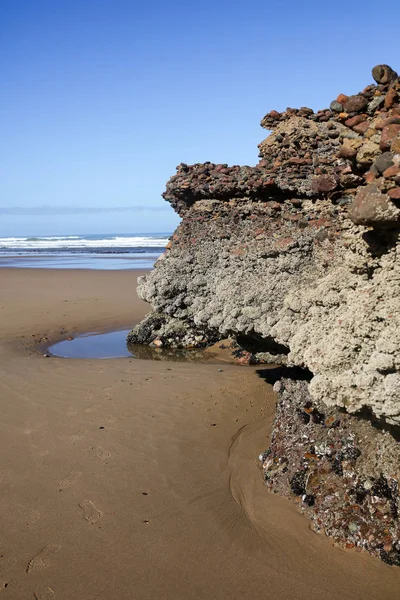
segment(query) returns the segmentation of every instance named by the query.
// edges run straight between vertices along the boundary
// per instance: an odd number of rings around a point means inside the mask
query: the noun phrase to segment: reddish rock
[[[380,144],[380,148],[383,152],[390,149],[392,141],[400,135],[400,124],[393,124],[385,126],[382,132]]]
[[[315,177],[312,183],[312,188],[314,192],[321,193],[325,193],[334,190],[337,186],[337,180],[331,175],[327,175],[323,174]]]
[[[276,202],[270,202],[269,205],[270,208],[274,211],[280,212],[282,209],[282,205],[280,203]]]
[[[394,177],[398,175],[400,175],[400,167],[395,165],[393,165],[385,170],[383,173],[383,175],[385,178],[389,178]]]
[[[356,132],[360,134],[364,134],[369,128],[369,123],[368,121],[364,121],[354,126],[353,129]]]
[[[331,226],[331,221],[328,219],[322,217],[318,219],[313,219],[308,222],[309,226],[311,227],[318,228],[327,227]]]
[[[388,195],[391,199],[396,200],[400,200],[400,187],[395,187],[397,188],[392,188],[392,189],[388,191]]]
[[[274,244],[274,248],[278,250],[283,251],[288,249],[293,246],[297,244],[296,240],[292,237],[282,237],[277,240]]]
[[[389,66],[384,64],[375,66],[372,70],[372,75],[375,80],[378,84],[387,84],[397,78],[397,73]]]
[[[339,152],[339,156],[343,158],[351,159],[355,157],[357,155],[358,149],[348,144],[345,144],[340,147]]]
[[[309,160],[304,158],[292,158],[287,161],[291,164],[301,165],[308,164],[309,162]]]
[[[346,126],[352,128],[360,123],[361,123],[367,119],[367,115],[365,114],[360,114],[352,117],[346,120],[345,123]]]
[[[397,115],[393,115],[389,117],[383,119],[384,115],[381,115],[381,117],[379,121],[375,124],[375,129],[380,130],[381,130],[388,125],[393,124],[400,124],[400,117]]]
[[[339,94],[336,100],[339,103],[343,105],[348,99],[348,96],[344,94]]]
[[[376,172],[373,170],[369,170],[364,174],[364,178],[366,182],[368,184],[373,182],[376,178]]]
[[[357,195],[352,204],[349,216],[354,223],[360,225],[384,227],[385,226],[390,226],[399,221],[400,211],[394,205],[387,194],[382,193],[376,184],[369,184],[358,191]]]
[[[353,95],[348,98],[344,105],[344,110],[349,113],[362,111],[368,104],[368,99],[361,95]]]
[[[374,123],[374,128],[379,131],[382,130],[387,123],[386,122],[386,115],[385,118],[382,114],[379,119]]]
[[[392,107],[395,102],[397,98],[397,92],[394,88],[390,88],[385,98],[384,105],[387,109],[388,108]]]

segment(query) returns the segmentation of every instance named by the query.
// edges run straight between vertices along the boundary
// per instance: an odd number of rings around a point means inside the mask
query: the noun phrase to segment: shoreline
[[[133,323],[142,319],[148,309],[147,305],[136,296],[136,278],[146,273],[149,269],[139,269],[122,271],[86,269],[44,269],[0,268],[0,278],[5,281],[7,277],[15,287],[13,293],[18,295],[17,305],[13,307],[13,313],[20,308],[17,323],[13,322],[9,331],[5,323],[2,323],[2,341],[8,341],[14,348],[18,339],[22,351],[41,353],[50,345],[66,339],[69,335],[78,336],[87,332],[100,333],[131,328]],[[32,298],[23,298],[22,294],[27,282],[40,286],[43,281],[49,286],[52,293],[69,278],[74,279],[84,296],[78,299],[66,285],[64,294],[65,298],[57,298],[58,315],[51,315],[44,305],[46,298],[38,297],[32,308]],[[106,286],[100,286],[97,297],[91,298],[91,289],[105,275],[115,287],[115,294],[129,293],[133,294],[132,311],[123,303],[118,307],[122,314],[114,314],[110,312],[110,306],[114,301],[114,293]],[[89,313],[76,314],[69,306],[70,302],[86,305],[95,301],[97,313],[95,317]],[[42,322],[45,331],[38,331],[37,327],[32,328],[32,310],[36,313],[34,317]],[[29,300],[31,304],[29,315],[24,312]],[[29,340],[29,335],[39,339]],[[40,336],[46,337],[45,341],[40,341]],[[20,330],[27,327],[25,334]],[[12,298],[13,306],[17,302]],[[57,321],[61,321],[61,325],[57,325]],[[130,285],[125,288],[127,281]],[[67,311],[62,313],[61,308]]]
[[[34,597],[61,600],[132,600],[205,598],[259,600],[291,597],[297,600],[338,599],[393,599],[400,583],[400,572],[369,556],[332,547],[332,541],[311,531],[308,522],[289,501],[266,491],[257,457],[265,446],[275,412],[275,395],[253,368],[225,364],[221,373],[215,364],[158,362],[139,359],[46,359],[31,349],[38,337],[68,336],[83,331],[131,327],[143,317],[149,307],[136,297],[136,279],[132,271],[64,271],[8,269],[0,271],[3,286],[0,292],[0,397],[2,417],[0,421],[3,493],[0,499],[2,542],[1,583],[8,583],[6,596],[12,600]]]

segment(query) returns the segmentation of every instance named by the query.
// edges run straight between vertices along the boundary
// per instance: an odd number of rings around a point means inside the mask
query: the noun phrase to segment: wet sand
[[[128,327],[143,316],[148,308],[135,296],[136,276],[133,271],[68,271],[0,269],[0,486],[0,597],[16,600],[35,598],[42,600],[179,600],[260,599],[325,600],[391,599],[398,597],[400,571],[366,555],[333,547],[330,539],[312,532],[308,523],[290,502],[266,492],[256,458],[264,448],[274,411],[274,394],[254,368],[224,365],[222,373],[215,364],[153,362],[127,358],[108,360],[72,360],[43,356],[33,348],[37,342],[57,341],[84,331],[102,331]]]

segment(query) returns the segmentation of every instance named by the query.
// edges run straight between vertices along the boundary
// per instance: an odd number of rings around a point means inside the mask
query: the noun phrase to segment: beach
[[[45,356],[47,345],[82,333],[130,328],[142,319],[149,307],[136,296],[136,279],[143,271],[108,271],[36,269],[0,269],[0,299],[1,521],[0,596],[12,600],[35,598],[41,600],[179,600],[260,599],[329,600],[393,599],[399,591],[400,571],[364,553],[334,547],[330,538],[313,532],[294,504],[266,491],[257,457],[266,448],[276,404],[272,387],[256,372],[258,367],[141,360],[133,358],[98,360],[65,359]]]

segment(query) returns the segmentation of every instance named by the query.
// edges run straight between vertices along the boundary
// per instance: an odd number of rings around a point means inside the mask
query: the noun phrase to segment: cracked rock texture
[[[379,65],[372,70],[376,82],[355,95],[340,94],[328,108],[315,113],[307,108],[270,111],[260,124],[272,132],[260,145],[260,162],[256,167],[206,163],[189,166],[182,163],[168,183],[164,197],[183,218],[154,270],[139,281],[139,295],[152,305],[152,313],[129,334],[130,342],[168,347],[204,347],[230,335],[267,356],[285,355],[287,364],[308,368],[314,374],[308,386],[312,399],[356,413],[362,409],[391,424],[400,424],[400,104],[400,79],[388,65]]]

